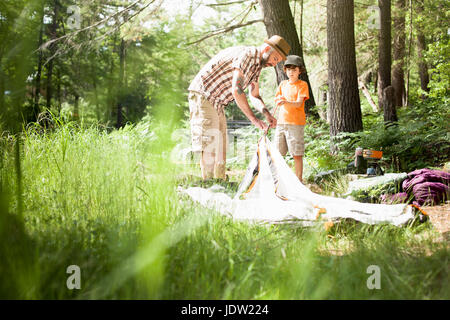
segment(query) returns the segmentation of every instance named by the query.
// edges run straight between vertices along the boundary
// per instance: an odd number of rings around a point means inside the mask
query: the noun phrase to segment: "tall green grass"
[[[44,132],[36,127],[28,128],[22,136],[23,218],[17,215],[18,204],[14,194],[16,186],[13,145],[16,137],[2,136],[2,154],[0,170],[2,193],[0,227],[0,298],[19,299],[325,299],[449,299],[449,245],[441,240],[429,223],[403,228],[342,223],[326,231],[322,225],[307,229],[292,225],[261,225],[238,222],[203,208],[177,192],[178,185],[195,185],[196,179],[182,172],[185,168],[170,162],[170,151],[174,147],[169,126],[153,123],[143,123],[109,133],[95,127],[82,129],[70,124],[57,123],[55,130]],[[78,265],[81,270],[81,289],[69,290],[65,284],[69,275],[65,272],[69,265]],[[381,289],[369,290],[366,285],[369,265],[379,265],[381,272]],[[224,185],[233,188],[236,182]]]

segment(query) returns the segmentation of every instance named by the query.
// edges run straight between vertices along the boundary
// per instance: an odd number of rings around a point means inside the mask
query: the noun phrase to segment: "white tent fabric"
[[[224,193],[217,192],[213,190],[195,187],[182,190],[194,200],[206,207],[213,209],[230,216],[234,219],[275,223],[296,222],[306,226],[311,226],[318,222],[331,221],[336,221],[347,218],[369,224],[388,223],[398,226],[404,225],[414,218],[414,209],[411,205],[401,204],[391,205],[362,203],[350,200],[321,195],[314,193],[301,183],[286,163],[276,148],[271,145],[269,139],[264,136],[259,140],[257,151],[249,166],[237,193],[233,199]]]

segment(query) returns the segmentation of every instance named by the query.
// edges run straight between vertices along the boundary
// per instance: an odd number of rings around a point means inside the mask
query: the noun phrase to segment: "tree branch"
[[[198,43],[207,39],[214,36],[231,31],[235,29],[243,27],[259,22],[263,22],[263,19],[258,19],[256,20],[248,21],[248,22],[235,25],[224,28],[221,28],[207,34],[201,38],[195,41],[186,44],[186,46],[189,46]]]
[[[143,0],[137,0],[124,9],[117,12],[91,25],[81,29],[72,32],[55,39],[46,42],[40,46],[37,50],[43,50],[53,43],[67,38],[71,38],[80,33],[89,30],[98,26],[128,11],[137,4]],[[156,1],[157,0],[152,0],[142,8],[138,11],[138,13],[142,12],[145,9]],[[134,14],[133,17],[135,16]]]
[[[45,43],[40,47],[36,50],[42,50],[55,41],[65,39],[64,44],[70,44],[69,48],[58,48],[54,54],[45,61],[44,66],[51,60],[58,56],[63,55],[67,53],[73,49],[80,49],[85,44],[84,42],[72,44],[72,39],[79,33],[95,27],[113,18],[130,10],[130,7],[138,3],[139,0],[132,4],[128,7],[120,11],[97,22],[92,25],[65,35],[59,38],[51,40]],[[103,39],[117,30],[124,24],[142,12],[157,0],[152,0],[129,17],[116,26],[114,26],[109,30],[108,30],[102,35],[90,40],[86,41],[87,45],[94,43]],[[152,14],[159,9],[159,5],[150,13]]]
[[[253,5],[255,5],[259,2],[255,1],[252,1],[245,9],[235,16],[229,21],[224,25],[224,28],[229,26],[235,19],[239,17],[243,14],[245,14],[244,15],[240,21],[239,22],[239,23],[243,23],[243,22],[250,12],[251,12]]]
[[[209,4],[205,4],[205,6],[211,7],[224,6],[236,4],[248,2],[250,0],[241,0],[239,1],[233,1],[225,3]]]

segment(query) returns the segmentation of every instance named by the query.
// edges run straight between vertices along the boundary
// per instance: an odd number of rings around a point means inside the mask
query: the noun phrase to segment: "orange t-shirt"
[[[283,97],[290,102],[296,102],[300,101],[303,96],[305,98],[301,106],[302,107],[295,107],[283,105],[276,108],[279,109],[279,113],[277,123],[282,124],[306,125],[306,120],[304,108],[304,103],[309,97],[309,91],[308,84],[304,81],[298,80],[294,83],[289,83],[289,80],[283,80],[280,84],[277,90],[275,98],[276,103],[282,99],[279,98]]]

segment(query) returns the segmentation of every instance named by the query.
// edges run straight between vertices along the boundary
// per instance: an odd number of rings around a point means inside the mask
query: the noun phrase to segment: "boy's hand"
[[[280,97],[278,101],[276,103],[277,106],[280,106],[286,103],[287,102],[286,98],[282,97]]]

